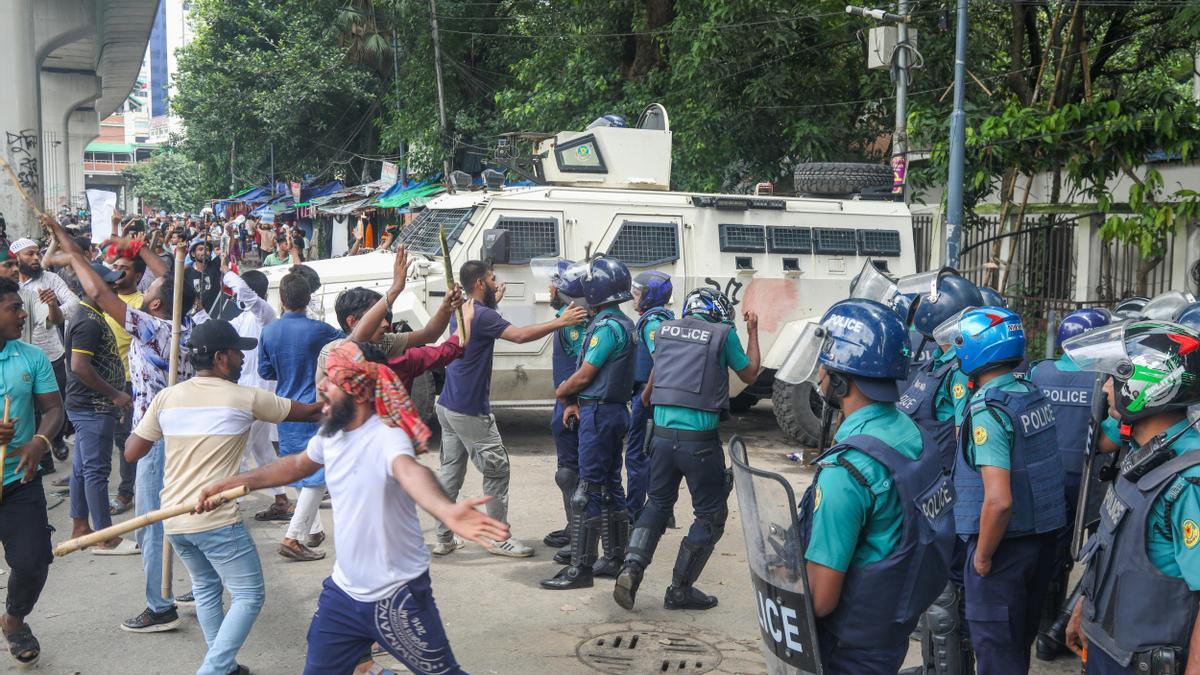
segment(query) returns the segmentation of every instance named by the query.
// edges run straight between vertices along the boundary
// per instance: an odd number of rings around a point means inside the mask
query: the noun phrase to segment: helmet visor
[[[590,268],[591,266],[589,261],[580,261],[568,267],[560,272],[558,277],[562,282],[567,283],[585,278],[590,278]]]
[[[804,326],[798,339],[781,366],[776,373],[777,378],[789,384],[801,384],[807,382],[816,383],[820,354],[825,351],[830,338],[827,331],[817,323],[809,323]]]
[[[1077,367],[1084,371],[1099,372],[1113,375],[1121,379],[1127,379],[1133,374],[1133,365],[1126,349],[1124,337],[1125,331],[1125,323],[1117,323],[1080,334],[1065,341],[1062,346],[1063,350]]]
[[[1191,293],[1175,290],[1171,290],[1156,296],[1146,303],[1140,312],[1146,319],[1165,321],[1170,321],[1180,309],[1195,302],[1195,298]]]
[[[856,279],[850,290],[850,298],[866,299],[875,301],[890,307],[894,305],[896,297],[900,294],[895,282],[889,277],[884,274],[868,259]]]
[[[941,345],[956,345],[961,336],[960,321],[966,312],[976,308],[964,308],[936,327],[933,332],[932,336],[936,344]]]
[[[548,282],[557,279],[559,275],[559,264],[561,259],[554,257],[543,257],[530,259],[530,266],[531,272],[535,279],[544,280]]]
[[[936,302],[938,294],[938,280],[942,274],[942,270],[935,270],[906,276],[897,280],[896,285],[900,293],[926,295]]]

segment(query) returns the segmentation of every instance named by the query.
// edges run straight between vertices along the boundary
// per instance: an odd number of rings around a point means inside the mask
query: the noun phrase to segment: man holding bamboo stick
[[[0,627],[9,645],[10,652],[19,665],[27,667],[37,663],[41,646],[24,620],[32,611],[46,582],[51,555],[46,499],[37,467],[42,456],[50,450],[51,440],[61,426],[65,415],[51,363],[43,351],[20,340],[27,317],[17,283],[8,278],[0,278],[0,393],[8,403],[4,407],[4,421],[0,422],[0,440],[3,489],[0,501],[0,540],[9,570],[5,612],[0,618]],[[40,415],[40,421],[35,425],[35,415]]]

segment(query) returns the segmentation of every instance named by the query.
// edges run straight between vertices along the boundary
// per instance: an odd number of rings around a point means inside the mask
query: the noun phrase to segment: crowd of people
[[[673,313],[674,281],[662,271],[631,272],[608,256],[554,261],[547,278],[554,319],[514,326],[498,308],[507,289],[485,261],[467,261],[425,327],[395,333],[391,312],[408,279],[409,259],[402,245],[395,252],[392,283],[384,292],[352,287],[337,295],[336,328],[313,315],[319,275],[299,262],[304,245],[293,233],[257,235],[260,263],[292,265],[279,282],[279,311],[267,299],[267,277],[244,263],[245,219],[196,228],[196,223],[113,219],[113,238],[99,246],[47,217],[45,242],[19,238],[0,253],[0,368],[8,420],[0,424],[0,445],[6,443],[0,533],[11,575],[1,628],[18,665],[35,665],[42,649],[28,622],[52,561],[43,479],[70,457],[70,472],[49,487],[67,489],[73,538],[104,530],[120,513],[189,505],[193,511],[93,545],[95,555],[142,555],[146,608],[119,626],[129,633],[170,631],[182,624],[178,606],[192,603],[208,648],[198,674],[249,673],[236,659],[263,605],[266,589],[259,553],[238,505],[216,497],[231,487],[270,491],[271,501],[252,520],[289,522],[277,555],[302,564],[326,557],[319,506],[330,499],[338,552],[308,633],[305,673],[377,672],[372,650],[386,650],[414,673],[462,673],[439,617],[429,575],[431,556],[448,556],[472,541],[498,557],[529,558],[535,549],[514,536],[508,520],[510,461],[490,405],[495,341],[522,343],[551,337],[556,405],[550,420],[565,526],[544,536],[561,568],[539,585],[565,592],[611,577],[614,603],[630,611],[686,481],[694,516],[679,546],[662,604],[668,610],[712,610],[719,601],[696,585],[724,532],[733,483],[719,431],[732,376],[753,384],[761,373],[757,315],[746,311],[744,345],[730,298],[707,286],[688,291]],[[1200,584],[1200,452],[1187,407],[1200,403],[1200,305],[1182,292],[1072,312],[1056,331],[1062,357],[1030,364],[1024,324],[999,295],[946,268],[915,284],[876,278],[868,264],[845,299],[802,333],[778,378],[812,383],[826,408],[832,448],[823,448],[794,524],[824,673],[899,673],[914,631],[921,636],[923,663],[912,671],[942,675],[1028,672],[1033,648],[1041,659],[1087,649],[1087,672],[1162,675],[1200,666],[1200,648],[1193,644]],[[416,460],[434,446],[431,429],[408,395],[415,378],[433,369],[446,371],[436,410],[441,436],[436,473]],[[164,551],[177,553],[191,579],[190,593],[167,594],[162,577]],[[1083,582],[1070,588],[1076,521],[1087,527]],[[458,501],[470,464],[481,474],[483,497]],[[431,546],[423,540],[418,505],[438,521]],[[108,498],[114,447],[119,456],[117,493]],[[1096,453],[1125,458],[1101,471]],[[172,338],[177,329],[180,357],[172,364]]]

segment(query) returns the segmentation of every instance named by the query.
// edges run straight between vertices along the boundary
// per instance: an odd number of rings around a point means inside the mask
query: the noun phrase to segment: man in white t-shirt
[[[253,490],[290,483],[325,468],[327,486],[332,497],[337,559],[331,578],[326,579],[310,629],[305,674],[350,674],[377,642],[414,673],[462,673],[448,643],[431,590],[429,575],[430,555],[424,542],[416,510],[418,504],[459,536],[485,545],[508,538],[508,526],[475,509],[489,500],[488,496],[456,503],[447,497],[433,472],[416,461],[416,454],[423,452],[429,433],[396,376],[386,365],[368,360],[358,343],[347,342],[331,350],[326,362],[327,376],[318,388],[324,415],[321,431],[311,439],[305,452],[287,456],[268,466],[208,485],[200,494],[198,511],[218,506],[207,499],[221,491],[243,485]]]

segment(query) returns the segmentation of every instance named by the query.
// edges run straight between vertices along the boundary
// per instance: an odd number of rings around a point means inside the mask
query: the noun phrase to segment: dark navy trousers
[[[1037,633],[1047,590],[1057,571],[1055,564],[1058,548],[1058,531],[1043,534],[1003,539],[995,551],[989,576],[981,577],[975,569],[974,559],[978,538],[974,535],[968,540],[963,574],[965,591],[965,615],[972,645],[976,651],[977,675],[1007,675],[1028,673],[1030,663],[1030,652]]]
[[[833,635],[824,629],[818,620],[818,644],[820,649],[822,670],[826,675],[894,675],[900,671],[909,647],[907,640],[894,647],[868,648],[841,646]]]
[[[648,502],[637,520],[636,527],[663,531],[677,501],[680,482],[686,480],[691,497],[695,519],[685,538],[696,547],[711,545],[720,536],[717,530],[723,531],[724,523],[728,513],[727,507],[728,487],[722,446],[718,438],[707,441],[683,440],[656,435],[651,441],[651,477]]]
[[[1084,670],[1085,675],[1138,675],[1132,668],[1122,666],[1105,652],[1097,647],[1090,647],[1087,651],[1087,659]]]
[[[561,401],[556,401],[551,422],[551,430],[555,444],[557,459],[557,468],[566,468],[578,473],[579,465],[579,441],[578,430],[567,429],[562,420],[564,407]]]
[[[625,494],[621,480],[622,456],[629,419],[629,413],[625,404],[609,403],[581,404],[578,434],[579,480],[590,485],[586,514],[589,519],[600,515],[602,501],[601,488],[605,488],[612,500],[614,510],[626,509]]]
[[[627,501],[632,517],[636,520],[645,505],[649,488],[651,472],[650,461],[644,449],[646,425],[653,408],[642,405],[641,394],[645,384],[640,382],[635,387],[630,410],[630,416],[625,455],[625,467],[627,478]]]

